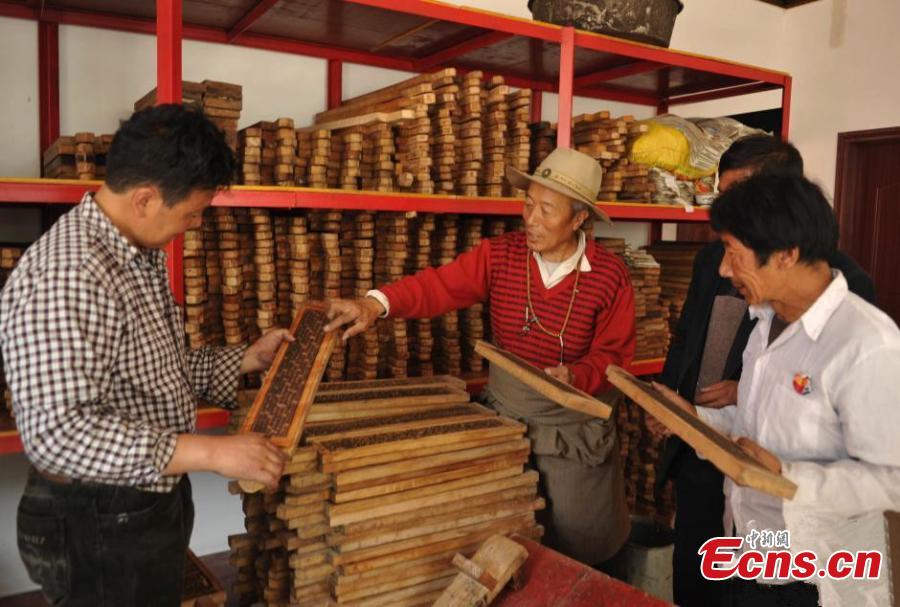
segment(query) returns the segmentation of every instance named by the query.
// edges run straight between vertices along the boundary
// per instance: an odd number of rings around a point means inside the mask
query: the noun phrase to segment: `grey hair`
[[[573,215],[576,215],[582,211],[586,211],[590,214],[590,210],[587,203],[577,200],[572,199],[572,205]]]

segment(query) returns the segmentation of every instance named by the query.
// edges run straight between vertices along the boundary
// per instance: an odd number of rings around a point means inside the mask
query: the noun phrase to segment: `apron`
[[[544,544],[570,557],[589,565],[599,564],[614,556],[624,544],[630,532],[630,521],[624,488],[624,480],[613,419],[605,421],[563,407],[532,390],[501,369],[491,365],[488,385],[482,395],[483,403],[501,414],[526,424],[532,447],[532,461],[540,475],[542,492],[547,502],[547,508],[539,513],[539,522],[545,526]],[[621,397],[621,393],[610,391],[603,400],[609,402]]]

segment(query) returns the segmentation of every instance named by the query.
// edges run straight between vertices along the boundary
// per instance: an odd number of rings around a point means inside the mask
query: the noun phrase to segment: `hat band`
[[[589,201],[595,200],[596,196],[592,195],[591,191],[579,182],[562,173],[548,169],[542,170],[540,176],[560,184],[572,190],[580,196]]]

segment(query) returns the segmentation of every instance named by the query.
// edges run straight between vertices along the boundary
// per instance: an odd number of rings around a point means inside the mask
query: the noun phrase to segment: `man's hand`
[[[267,333],[250,346],[246,350],[241,362],[240,373],[244,374],[268,369],[274,359],[279,348],[283,342],[293,342],[294,338],[288,330],[284,329],[274,329]]]
[[[349,338],[363,332],[373,325],[379,317],[385,313],[385,309],[374,297],[367,297],[354,300],[334,300],[330,302],[327,315],[331,322],[324,328],[327,333],[347,324],[351,324],[342,335],[342,339],[345,343]]]
[[[764,448],[754,441],[746,437],[739,437],[736,441],[739,447],[756,460],[765,468],[774,473],[780,474],[782,470],[781,461],[774,453]]]
[[[558,380],[571,385],[574,379],[574,376],[571,370],[567,366],[562,365],[554,367],[549,367],[544,369],[545,373]]]
[[[217,436],[190,434],[178,434],[175,452],[163,474],[168,475],[182,474],[197,471],[213,472],[232,479],[253,481],[261,483],[269,490],[275,490],[281,478],[286,460],[286,455],[263,436],[258,434],[243,434],[224,436]]]
[[[731,405],[737,405],[738,382],[729,380],[718,382],[700,389],[696,399],[696,405],[714,408],[720,408]]]

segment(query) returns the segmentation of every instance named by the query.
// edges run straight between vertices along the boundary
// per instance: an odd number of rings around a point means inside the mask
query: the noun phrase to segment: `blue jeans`
[[[152,493],[129,487],[84,483],[77,481],[57,482],[31,469],[17,514],[17,536],[19,552],[31,579],[40,586],[49,604],[75,607],[130,606],[179,606],[181,602],[185,562],[194,516],[190,482],[186,476],[171,493]]]

